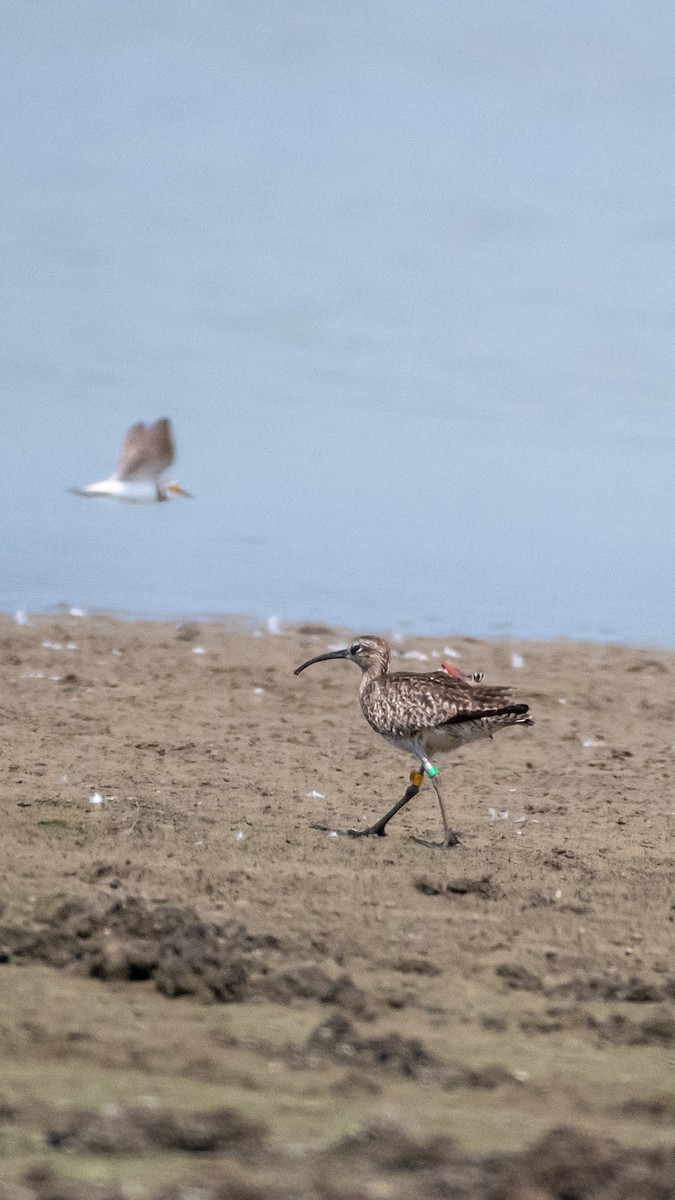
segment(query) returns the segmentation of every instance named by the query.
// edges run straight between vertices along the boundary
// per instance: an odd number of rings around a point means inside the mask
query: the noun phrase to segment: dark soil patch
[[[157,1107],[136,1107],[118,1108],[112,1105],[110,1109],[99,1111],[71,1111],[65,1119],[47,1132],[48,1145],[59,1148],[76,1148],[99,1154],[137,1157],[160,1151],[194,1154],[211,1153],[235,1153],[248,1155],[261,1149],[266,1135],[265,1125],[248,1119],[233,1109],[222,1109],[210,1112],[178,1112]]]
[[[333,1014],[310,1034],[306,1048],[312,1054],[317,1053],[327,1055],[339,1061],[350,1060],[360,1067],[371,1065],[385,1068],[411,1078],[416,1078],[436,1072],[440,1064],[438,1059],[427,1051],[420,1040],[390,1033],[370,1038],[364,1038],[358,1035],[351,1023],[342,1014]]]
[[[457,896],[475,895],[486,900],[496,900],[502,897],[502,892],[492,881],[491,876],[485,875],[478,878],[462,877],[452,881],[432,879],[424,875],[415,881],[416,890],[425,895],[434,896],[440,895],[451,899]]]
[[[321,1179],[323,1189],[320,1195],[336,1200],[380,1194],[408,1200],[430,1200],[445,1196],[454,1200],[650,1200],[671,1200],[675,1192],[675,1149],[639,1150],[622,1148],[612,1141],[590,1137],[573,1129],[554,1130],[525,1153],[472,1156],[461,1153],[450,1139],[417,1139],[398,1127],[373,1127],[343,1141],[323,1155]]]
[[[345,973],[334,979],[316,964],[303,964],[261,980],[256,984],[256,991],[269,999],[284,1003],[292,1003],[295,999],[310,1000],[324,1004],[334,1004],[356,1016],[367,1017],[371,1015],[366,995]]]
[[[168,906],[150,907],[136,897],[110,903],[50,897],[36,905],[35,917],[36,929],[5,928],[0,932],[6,961],[25,962],[38,961],[58,968],[75,967],[84,974],[100,979],[133,981],[154,980],[157,990],[168,996],[192,995],[206,1000],[233,1001],[243,999],[251,970],[251,956],[260,944],[248,936],[243,925],[233,921],[216,924],[201,921],[193,909]]]

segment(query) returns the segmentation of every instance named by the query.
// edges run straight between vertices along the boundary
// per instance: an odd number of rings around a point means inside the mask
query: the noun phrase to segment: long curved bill
[[[310,659],[293,671],[296,676],[308,667],[318,662],[335,659],[346,659],[350,657],[349,647],[342,650],[326,653]]]

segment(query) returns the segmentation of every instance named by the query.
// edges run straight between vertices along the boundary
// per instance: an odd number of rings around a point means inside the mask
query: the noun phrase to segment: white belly
[[[121,481],[113,478],[88,485],[80,489],[82,494],[93,497],[105,497],[135,504],[157,503],[158,499],[157,483],[148,480],[138,481]]]
[[[411,754],[419,759],[422,755],[430,757],[440,752],[449,752],[460,748],[467,743],[487,738],[491,735],[480,721],[454,724],[441,729],[428,731],[418,738],[399,739],[385,735],[387,741],[398,749]]]

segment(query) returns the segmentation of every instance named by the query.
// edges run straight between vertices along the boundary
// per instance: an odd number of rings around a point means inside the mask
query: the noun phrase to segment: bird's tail
[[[495,711],[491,716],[499,722],[499,727],[514,725],[518,724],[528,726],[534,725],[534,718],[529,715],[529,705],[521,703],[508,705]]]

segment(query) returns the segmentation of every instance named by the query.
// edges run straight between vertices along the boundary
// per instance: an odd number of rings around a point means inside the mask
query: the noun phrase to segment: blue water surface
[[[675,9],[670,3],[449,0],[115,0],[5,0],[0,45],[0,277],[3,281],[0,362],[3,447],[0,609],[47,610],[60,603],[157,615],[215,612],[321,620],[368,629],[607,638],[675,646],[673,76]],[[176,475],[196,500],[139,508],[76,499],[63,489],[109,474],[127,425],[167,414],[174,420],[179,450]]]

